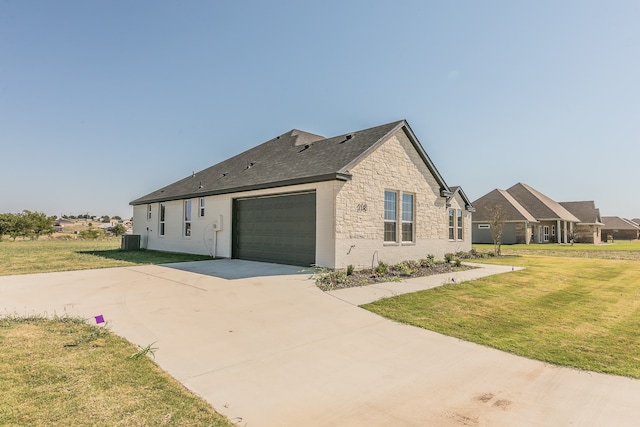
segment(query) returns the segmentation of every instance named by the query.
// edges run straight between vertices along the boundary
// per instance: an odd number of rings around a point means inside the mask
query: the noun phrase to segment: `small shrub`
[[[389,267],[387,264],[382,261],[379,261],[378,265],[373,269],[373,272],[376,277],[383,277],[388,273]]]
[[[398,264],[394,267],[394,270],[398,272],[401,275],[406,276],[410,276],[416,272],[418,271],[419,265],[414,261],[405,261]]]
[[[452,262],[454,258],[454,254],[452,253],[446,253],[444,256],[445,261],[446,263],[450,263]]]
[[[94,228],[91,228],[87,229],[80,232],[78,237],[82,239],[92,240],[101,239],[105,237],[105,234],[103,230]]]
[[[332,271],[330,274],[330,279],[333,283],[338,284],[343,284],[347,282],[347,273],[343,271]]]
[[[336,288],[337,285],[341,285],[347,283],[347,273],[343,271],[336,271],[323,268],[317,271],[313,276],[315,280],[317,286],[324,291],[332,290]]]
[[[350,264],[350,265],[347,266],[346,272],[347,276],[351,276],[353,274],[354,270],[354,266]]]
[[[462,265],[462,260],[460,258],[456,258],[454,265],[457,267],[461,267]]]
[[[433,254],[429,254],[425,259],[420,260],[420,266],[424,268],[430,268],[435,266],[435,257]]]

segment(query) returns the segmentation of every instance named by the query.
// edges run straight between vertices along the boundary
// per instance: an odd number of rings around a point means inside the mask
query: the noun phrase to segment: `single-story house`
[[[603,240],[635,240],[640,238],[640,226],[631,220],[615,216],[603,216],[602,221],[604,224],[602,230]]]
[[[59,227],[67,227],[75,225],[75,221],[70,220],[65,218],[57,218],[54,222],[54,226]]]
[[[504,223],[502,243],[509,244],[550,243],[548,242],[568,243],[576,227],[580,220],[560,204],[526,184],[518,183],[506,190],[493,190],[472,203],[475,209],[472,228],[472,237],[473,243],[493,243],[491,231],[491,220],[496,209],[501,210],[504,216]]]
[[[141,236],[141,244],[144,248],[305,266],[314,265],[330,268],[370,267],[380,261],[390,263],[423,258],[430,254],[442,259],[445,253],[471,250],[472,205],[460,187],[449,187],[429,157],[405,120],[328,138],[298,130],[290,131],[233,157],[132,201],[134,212],[133,233]]]
[[[640,226],[640,218],[633,218],[631,221],[635,223],[635,224]]]
[[[581,221],[576,226],[574,240],[578,243],[587,243],[600,244],[602,240],[602,229],[603,225],[599,210],[595,205],[595,201],[579,201],[577,202],[560,202],[561,205]]]
[[[533,215],[531,214],[505,190],[495,189],[472,203],[476,210],[473,215],[472,234],[473,243],[493,243],[492,227],[491,223],[497,208],[501,210],[504,220],[502,239],[502,243],[507,244],[525,243],[529,244],[533,234],[533,227],[539,223]]]

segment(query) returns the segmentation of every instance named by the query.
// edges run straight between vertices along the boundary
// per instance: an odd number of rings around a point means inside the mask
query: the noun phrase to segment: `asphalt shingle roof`
[[[561,205],[580,220],[580,223],[587,224],[595,224],[602,223],[599,210],[595,205],[595,201],[579,201],[575,202],[560,202],[560,206]]]
[[[497,207],[501,208],[505,216],[505,221],[521,221],[538,222],[526,209],[505,190],[495,189],[472,203],[475,210],[473,217],[473,222],[483,222],[490,221],[493,210]]]
[[[510,194],[532,215],[539,220],[560,220],[574,222],[580,222],[580,220],[561,205],[540,192],[525,184],[518,183],[506,190]]]
[[[603,216],[602,221],[604,224],[603,229],[633,230],[637,230],[640,229],[640,226],[629,220],[620,217],[610,216]]]
[[[450,190],[422,148],[405,121],[401,120],[383,125],[328,138],[294,129],[253,148],[130,202],[133,205],[236,192],[339,179],[344,180],[350,179],[350,169],[377,147],[396,131],[403,129],[409,136],[414,145],[444,191]]]

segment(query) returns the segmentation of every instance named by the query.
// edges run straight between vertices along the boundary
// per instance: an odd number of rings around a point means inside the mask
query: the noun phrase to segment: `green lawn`
[[[593,257],[609,259],[627,259],[640,260],[640,241],[635,240],[633,241],[620,241],[610,244],[595,245],[589,244],[576,244],[572,245],[564,244],[530,244],[502,245],[501,249],[502,255],[543,255],[573,257]],[[481,252],[489,252],[493,253],[494,249],[493,244],[474,244],[473,248]]]
[[[20,319],[0,317],[0,425],[5,426],[197,426],[231,426],[235,425],[214,411],[209,404],[186,389],[182,385],[165,373],[146,355],[127,341],[110,333],[103,327],[86,324],[83,320],[66,318],[50,320],[39,318]]]
[[[542,361],[594,371],[640,378],[640,265],[639,261],[606,259],[608,254],[629,251],[631,246],[619,245],[614,252],[607,249],[603,251],[588,250],[589,258],[576,256],[577,250],[567,245],[560,249],[574,256],[551,256],[529,255],[512,258],[486,259],[481,261],[527,267],[523,270],[460,284],[451,284],[430,290],[383,300],[362,306],[366,309],[395,320]],[[547,253],[550,245],[544,245],[542,253]]]
[[[97,240],[70,240],[54,239],[48,240],[0,241],[0,276],[5,275],[37,273],[102,268],[149,264],[157,264],[212,259],[208,256],[162,252],[149,250],[131,251],[120,250],[120,238]]]

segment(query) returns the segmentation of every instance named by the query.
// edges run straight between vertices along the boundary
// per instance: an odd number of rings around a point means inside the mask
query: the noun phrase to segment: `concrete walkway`
[[[406,325],[395,323],[354,306],[363,299],[346,298],[346,292],[329,295],[320,291],[308,277],[293,267],[275,271],[268,265],[229,260],[169,266],[152,266],[0,277],[0,312],[23,314],[73,314],[90,319],[102,313],[111,330],[142,346],[155,342],[157,363],[189,388],[208,400],[217,410],[242,426],[551,426],[633,426],[640,420],[640,381],[551,366]],[[232,275],[233,271],[244,271],[243,278],[231,280],[215,276]],[[414,281],[392,285],[413,286]]]

